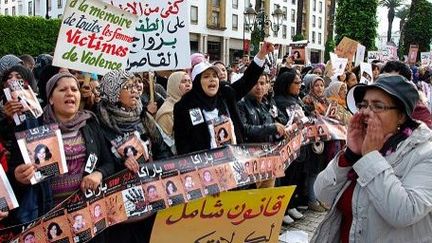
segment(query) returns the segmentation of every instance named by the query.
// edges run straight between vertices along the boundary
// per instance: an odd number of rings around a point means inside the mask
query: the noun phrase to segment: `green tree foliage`
[[[330,61],[330,52],[334,52],[335,47],[335,43],[333,39],[328,39],[325,44],[325,48],[324,59],[326,63],[329,59]]]
[[[0,56],[8,54],[13,54],[17,55],[28,54],[35,56],[44,53],[54,52],[61,21],[58,19],[53,19],[47,20],[41,17],[9,16],[0,16]]]
[[[336,12],[336,20],[335,24],[336,30],[336,35],[335,42],[338,43],[345,36],[358,41],[369,50],[375,49],[375,40],[377,35],[376,31],[378,24],[376,15],[378,4],[378,0],[339,0]]]
[[[408,51],[410,44],[419,44],[419,52],[424,52],[430,50],[430,45],[432,41],[432,4],[426,0],[418,0],[414,3],[413,1],[411,7],[410,12],[404,27],[404,36],[403,45],[406,55]]]
[[[298,41],[305,40],[304,36],[301,34],[297,34],[293,36],[292,39],[294,41]]]

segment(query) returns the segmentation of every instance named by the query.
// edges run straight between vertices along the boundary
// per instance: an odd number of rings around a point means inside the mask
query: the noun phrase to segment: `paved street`
[[[308,234],[308,239],[310,240],[313,234],[313,233],[319,224],[324,218],[327,212],[321,213],[316,212],[309,210],[305,210],[307,211],[301,211],[304,215],[305,216],[303,219],[295,221],[296,222],[288,226],[284,225],[282,227],[281,231],[281,235],[287,231],[302,231]],[[280,243],[284,242],[285,241],[280,241]]]

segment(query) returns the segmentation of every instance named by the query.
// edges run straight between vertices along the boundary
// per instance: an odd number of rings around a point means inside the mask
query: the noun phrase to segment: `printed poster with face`
[[[122,10],[107,3],[97,0],[68,0],[66,4],[54,54],[53,65],[103,75],[111,70],[126,69],[128,59],[133,43],[135,36],[135,24],[138,18],[137,16]]]
[[[337,54],[331,53],[330,52],[330,57],[334,73],[334,75],[330,78],[333,80],[337,80],[337,76],[344,74],[345,70],[346,67],[348,63],[348,59],[346,58],[341,58],[336,55]]]
[[[39,102],[35,94],[30,86],[24,84],[24,80],[10,80],[5,85],[4,92],[5,96],[8,101],[19,101],[23,107],[22,113],[16,113],[12,116],[16,125],[21,125],[29,114],[35,118],[42,116],[43,111]]]
[[[2,166],[0,164],[0,211],[3,212],[8,212],[8,211],[18,207],[19,206],[13,190]]]
[[[202,190],[203,186],[202,187],[200,177],[197,171],[194,171],[183,174],[180,175],[185,193],[188,201],[194,200],[203,197],[204,192],[203,194]]]
[[[150,141],[143,141],[141,140],[139,132],[135,131],[135,132],[127,134],[120,136],[110,142],[113,146],[111,149],[114,154],[119,158],[126,160],[129,158],[134,158],[140,165],[148,161],[151,161],[151,157],[149,151]]]
[[[80,191],[75,194],[66,200],[65,205],[68,221],[69,219],[70,227],[72,232],[73,238],[76,243],[89,241],[93,237],[92,232],[92,218],[90,214],[89,208],[87,206],[87,202],[83,193]]]
[[[419,49],[419,46],[415,44],[410,44],[410,46],[408,56],[408,63],[411,64],[415,64],[417,61],[417,57]]]
[[[46,238],[47,238],[48,242],[57,243],[70,243],[75,242],[72,236],[71,227],[67,218],[66,213],[64,208],[60,208],[49,213],[44,219],[43,225]]]
[[[87,191],[85,194],[86,199],[88,203],[88,206],[90,213],[92,225],[92,232],[94,236],[104,230],[107,226],[108,225],[107,220],[107,212],[105,200],[103,191],[106,190],[106,184],[105,182],[100,186],[99,186],[97,190],[93,191]]]
[[[63,174],[68,172],[64,150],[61,132],[57,124],[50,124],[31,129],[21,132],[15,133],[18,144],[25,163],[28,164],[34,164],[36,167],[35,175],[30,180],[33,185],[47,178],[54,176]]]
[[[163,186],[164,185],[167,198],[168,206],[171,207],[176,205],[185,203],[186,202],[185,195],[181,178],[178,176],[172,176],[174,177],[169,177],[163,180],[162,181]]]
[[[216,194],[220,192],[220,188],[215,169],[212,167],[206,167],[208,168],[203,168],[198,171],[199,175],[200,175],[201,183],[203,187],[205,196],[206,195],[212,195]]]
[[[28,243],[49,242],[44,230],[43,225],[41,221],[39,221],[33,226],[26,230],[22,233],[20,238],[20,242],[27,243]]]
[[[149,205],[149,210],[151,210],[155,212],[161,210],[162,210],[168,207],[166,199],[166,193],[164,185],[162,181],[160,180],[154,180],[156,181],[146,183],[142,185],[143,190],[147,201]]]
[[[374,82],[373,78],[372,65],[369,63],[364,63],[364,62],[360,64],[360,83],[366,84],[368,85],[373,83]]]
[[[136,30],[125,69],[132,72],[141,72],[159,70],[175,70],[189,68],[190,64],[189,23],[189,7],[190,9],[189,1],[181,0],[166,1],[152,0],[141,1],[121,0],[106,0],[104,1],[140,17],[135,23],[134,28]]]

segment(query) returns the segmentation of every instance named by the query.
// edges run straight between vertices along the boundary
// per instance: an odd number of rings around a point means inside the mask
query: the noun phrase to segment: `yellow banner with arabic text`
[[[295,186],[271,188],[253,190],[235,191],[224,192],[214,196],[210,196],[184,204],[169,208],[158,213],[152,232],[151,243],[172,242],[182,243],[225,242],[229,243],[238,242],[278,242],[281,225],[285,210],[294,191]]]

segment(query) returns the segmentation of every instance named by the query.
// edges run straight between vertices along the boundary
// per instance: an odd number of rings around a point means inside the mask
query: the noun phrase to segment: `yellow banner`
[[[175,242],[179,243],[184,242],[190,243],[225,242],[229,243],[238,242],[278,242],[281,225],[285,210],[294,191],[295,186],[282,187],[240,191],[234,191],[224,192],[214,196],[210,196],[184,204],[169,208],[158,213],[152,232],[151,243],[171,242]]]

